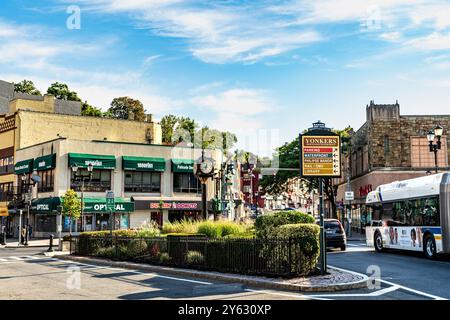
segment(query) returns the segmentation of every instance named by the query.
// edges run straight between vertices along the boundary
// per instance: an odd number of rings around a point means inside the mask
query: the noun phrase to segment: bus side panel
[[[366,245],[369,246],[374,246],[374,234],[376,227],[366,227],[365,232],[366,230]]]
[[[442,251],[446,253],[450,253],[450,174],[443,174],[443,176],[440,188],[440,223],[442,231]],[[436,242],[436,247],[438,248],[437,240]]]

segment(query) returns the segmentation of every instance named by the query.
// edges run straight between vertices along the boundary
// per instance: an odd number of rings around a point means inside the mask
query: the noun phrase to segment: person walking
[[[29,240],[31,240],[32,236],[32,227],[30,224],[28,227],[29,236]]]
[[[25,226],[22,226],[21,233],[21,242],[23,245],[25,240],[26,234],[27,231]]]

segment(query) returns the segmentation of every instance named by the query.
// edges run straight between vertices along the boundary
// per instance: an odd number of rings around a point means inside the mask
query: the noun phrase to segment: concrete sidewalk
[[[301,292],[325,292],[358,289],[367,287],[368,278],[366,275],[329,266],[327,275],[321,276],[300,277],[291,279],[285,279],[243,275],[218,272],[211,272],[188,269],[160,266],[148,264],[122,261],[115,261],[107,259],[69,255],[54,255],[55,258],[89,264],[106,266],[127,269],[168,274],[196,278],[200,278],[235,283],[241,283],[246,285],[270,289],[287,290]]]
[[[352,231],[352,233],[351,237],[348,237],[347,235],[347,241],[366,241],[366,237],[365,234],[357,233],[359,232]]]
[[[19,245],[18,239],[8,239],[6,245],[0,245],[0,248],[7,248],[28,247],[49,247],[50,243],[50,239],[33,239],[28,241],[28,245],[26,247],[22,244]],[[55,238],[57,239],[53,239],[53,247],[56,249],[59,243],[59,239]]]

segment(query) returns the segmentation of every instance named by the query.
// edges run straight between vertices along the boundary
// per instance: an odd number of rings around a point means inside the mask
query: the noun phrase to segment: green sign
[[[84,213],[107,213],[111,211],[108,209],[107,198],[84,198]],[[114,203],[113,212],[121,213],[125,213],[134,212],[135,208],[134,207],[134,202],[129,199],[121,198],[114,198]]]
[[[142,171],[156,171],[161,172],[165,171],[166,165],[164,158],[142,157],[123,156],[122,158],[123,166],[123,170]]]
[[[195,161],[191,159],[172,159],[172,172],[181,173],[193,173],[194,171],[194,169]]]
[[[107,210],[110,211],[114,211],[115,207],[115,203],[114,194],[112,191],[107,191],[106,196],[106,200]]]
[[[58,206],[62,205],[61,204],[61,198],[59,197],[49,197],[45,198],[40,198],[32,200],[30,210],[31,212],[40,213],[56,213],[58,209]]]
[[[69,153],[69,166],[75,165],[82,168],[87,168],[91,163],[95,169],[116,169],[116,161],[115,156],[111,155],[101,155],[87,154]]]
[[[17,175],[25,173],[31,173],[33,170],[33,159],[30,159],[22,161],[16,163],[14,169],[15,174]]]
[[[34,161],[33,169],[38,171],[51,169],[56,167],[56,154],[50,154],[52,155],[48,155],[36,158]]]

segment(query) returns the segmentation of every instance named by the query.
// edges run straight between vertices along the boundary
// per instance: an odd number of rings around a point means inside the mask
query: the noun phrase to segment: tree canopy
[[[16,92],[28,94],[33,95],[41,95],[41,92],[37,89],[32,81],[25,79],[18,83],[14,83],[14,91]]]
[[[66,100],[73,101],[81,101],[76,92],[70,90],[67,84],[63,83],[55,82],[47,89],[47,93],[50,94],[54,95],[56,99]]]
[[[107,116],[119,119],[139,121],[145,121],[145,112],[144,107],[141,101],[126,96],[124,97],[120,97],[114,98],[112,102],[110,107],[107,112]]]
[[[81,201],[78,196],[78,194],[72,189],[68,189],[62,198],[62,214],[69,217],[71,222],[75,221],[80,218],[81,214]],[[70,233],[72,228],[70,225]]]

